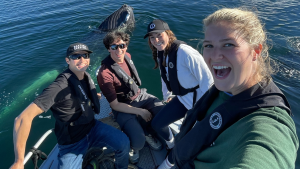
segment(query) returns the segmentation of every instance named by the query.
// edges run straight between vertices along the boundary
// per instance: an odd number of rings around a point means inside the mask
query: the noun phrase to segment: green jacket
[[[212,146],[207,148],[200,153],[194,161],[195,168],[200,169],[241,168],[266,169],[286,169],[295,168],[295,164],[299,143],[294,122],[285,110],[277,107],[273,107],[271,108],[262,108],[241,119],[221,133]],[[219,97],[215,100],[226,100],[224,93],[219,95]],[[207,116],[212,112],[208,112]]]

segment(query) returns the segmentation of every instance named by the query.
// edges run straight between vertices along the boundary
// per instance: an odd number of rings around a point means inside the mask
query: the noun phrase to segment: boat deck
[[[137,166],[144,169],[153,169],[160,164],[161,164],[165,157],[167,152],[165,148],[159,151],[155,151],[151,149],[148,145],[149,144],[145,144],[144,148],[140,151],[140,157],[139,162],[135,165]],[[116,128],[120,129],[119,125],[116,123],[112,116],[110,106],[105,97],[103,97],[99,100],[101,108],[101,109],[100,113],[95,115],[95,119],[99,120],[103,122]],[[58,156],[58,148],[57,143],[56,145],[50,153],[47,160],[43,162],[41,166],[40,165],[40,169],[56,169],[58,165],[57,154]],[[178,121],[171,124],[170,127],[171,127],[174,134],[178,134],[179,130],[182,120],[178,120]],[[159,138],[164,145],[166,143],[160,138]]]

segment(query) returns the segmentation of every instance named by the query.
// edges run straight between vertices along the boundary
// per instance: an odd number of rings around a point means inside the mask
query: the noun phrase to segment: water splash
[[[296,52],[300,52],[300,36],[295,36],[297,37],[287,37],[287,45],[289,49]]]
[[[51,115],[47,116],[38,115],[40,116],[37,117],[42,118],[51,119]]]
[[[5,131],[0,131],[0,134],[8,131],[9,130],[3,130]]]
[[[272,58],[277,65],[277,69],[279,70],[277,70],[280,75],[288,79],[292,78],[293,79],[300,80],[300,70],[299,70],[295,68],[294,69],[294,65],[297,63],[292,63],[289,65],[277,59]]]

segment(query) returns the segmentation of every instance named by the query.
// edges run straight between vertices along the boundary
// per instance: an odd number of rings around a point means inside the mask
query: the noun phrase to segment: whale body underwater
[[[135,21],[134,12],[133,14],[133,9],[131,6],[124,4],[105,19],[99,26],[97,31],[92,32],[92,34],[101,34],[101,36],[97,35],[97,38],[88,39],[90,40],[94,40],[101,41],[101,44],[104,36],[109,32],[114,30],[118,30],[125,31],[134,27]],[[10,112],[17,111],[17,109],[24,105],[23,101],[24,102],[26,102],[26,99],[33,96],[33,95],[37,96],[37,90],[42,86],[48,85],[55,80],[55,79],[61,72],[61,70],[53,70],[42,74],[41,76],[32,82],[29,83],[25,89],[21,89],[15,96],[15,97],[11,103],[0,109],[0,121],[4,116]],[[91,50],[93,50],[93,45],[88,45]],[[79,42],[88,43],[83,40]],[[98,38],[101,37],[100,39]]]

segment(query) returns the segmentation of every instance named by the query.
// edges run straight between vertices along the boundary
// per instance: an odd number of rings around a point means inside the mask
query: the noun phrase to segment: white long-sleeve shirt
[[[213,82],[213,78],[211,73],[201,54],[196,50],[190,46],[185,44],[181,44],[178,49],[177,54],[177,74],[180,85],[185,88],[192,88],[198,85],[200,86],[197,90],[197,96],[196,100],[198,101],[202,96],[209,88]],[[189,110],[193,107],[193,91],[183,96],[177,96],[180,102]],[[163,79],[161,79],[162,83],[162,87],[163,97],[165,101],[171,96],[172,96],[172,92],[169,92]],[[168,68],[169,67],[165,67],[167,74],[166,76],[168,77]],[[168,66],[168,56],[166,62]]]

